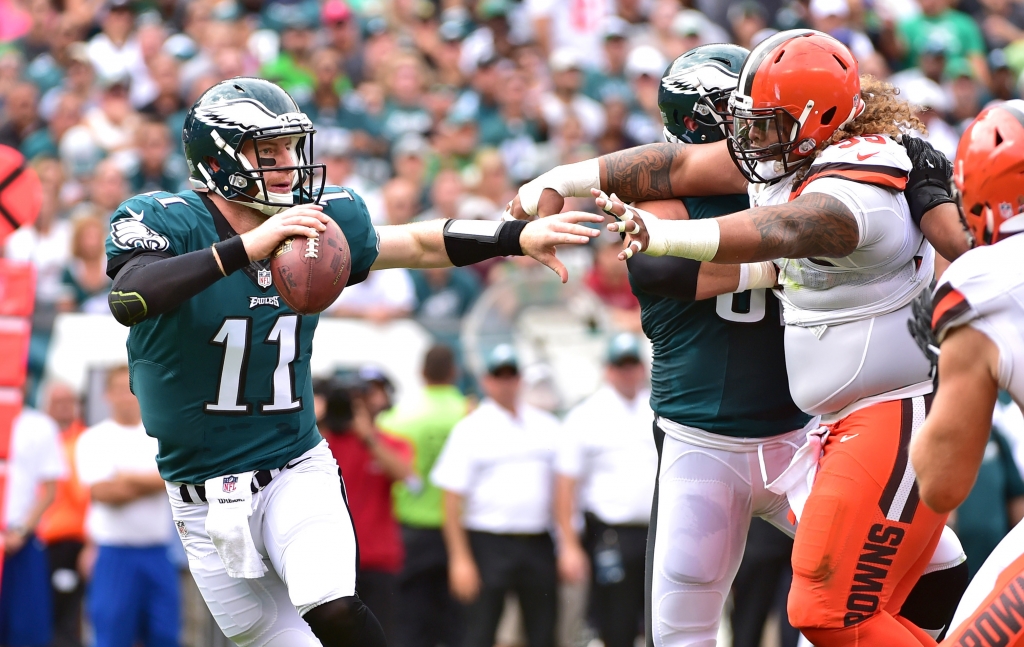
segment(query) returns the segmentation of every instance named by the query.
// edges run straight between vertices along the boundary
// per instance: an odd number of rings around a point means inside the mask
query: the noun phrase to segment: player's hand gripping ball
[[[271,254],[270,265],[273,283],[288,306],[297,313],[304,315],[316,314],[326,309],[338,298],[348,281],[351,273],[351,254],[347,240],[334,219],[328,219],[326,230],[314,238],[300,236],[287,239]]]

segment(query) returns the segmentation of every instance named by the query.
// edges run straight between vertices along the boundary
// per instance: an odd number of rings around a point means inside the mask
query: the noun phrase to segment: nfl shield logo
[[[223,478],[223,482],[222,487],[224,492],[229,493],[235,491],[237,482],[238,480],[237,476],[227,476]]]
[[[259,269],[257,273],[257,284],[262,288],[268,288],[272,283],[272,279],[270,270],[265,269]]]

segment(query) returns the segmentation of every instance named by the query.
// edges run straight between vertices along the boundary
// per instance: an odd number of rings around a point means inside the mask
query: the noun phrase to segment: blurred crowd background
[[[932,144],[952,158],[963,127],[990,101],[1018,98],[1024,88],[1024,1],[1015,0],[305,0],[0,0],[0,144],[19,150],[44,183],[43,208],[35,223],[12,234],[0,250],[4,257],[32,262],[38,277],[29,369],[33,380],[29,401],[53,420],[65,469],[36,470],[40,482],[57,488],[38,499],[44,529],[30,510],[28,536],[50,553],[57,632],[53,645],[93,644],[81,600],[92,572],[90,533],[84,524],[91,491],[75,479],[76,444],[93,408],[107,414],[116,408],[97,404],[118,380],[88,391],[45,379],[55,321],[71,312],[108,317],[104,248],[108,218],[121,201],[137,193],[189,189],[180,134],[186,111],[202,92],[225,77],[256,76],[273,80],[289,91],[316,126],[314,161],[326,163],[327,182],[351,187],[365,199],[375,224],[399,224],[434,218],[498,218],[520,184],[555,166],[663,139],[657,96],[661,75],[673,58],[703,43],[732,42],[750,48],[777,30],[808,26],[830,33],[850,47],[865,73],[890,80],[920,112]],[[418,552],[403,545],[423,510],[404,513],[430,482],[430,471],[452,426],[482,398],[494,397],[487,381],[497,375],[479,349],[466,348],[466,318],[488,290],[493,295],[475,330],[501,313],[501,287],[518,286],[536,268],[518,258],[465,268],[375,272],[365,283],[348,289],[325,316],[363,321],[379,329],[390,322],[413,320],[438,346],[422,359],[426,399],[408,389],[396,393],[385,371],[360,365],[319,384],[320,395],[336,402],[324,432],[356,433],[364,442],[336,451],[348,475],[364,470],[375,488],[359,536],[365,555],[381,544],[380,562],[368,569],[391,575],[382,582],[363,576],[363,587],[386,591],[374,611],[399,623],[424,612],[393,602],[396,580]],[[989,449],[979,488],[956,519],[974,565],[1023,515],[1024,422],[1014,405],[1006,405]],[[589,305],[581,326],[640,334],[639,307],[616,255],[619,238],[603,235],[582,252],[566,254],[577,290]],[[759,645],[762,624],[784,597],[788,547],[769,530],[754,527],[750,556],[761,561],[741,572],[737,590],[736,645]],[[182,580],[182,645],[222,644],[186,574]],[[595,615],[563,599],[564,615],[581,619],[560,628],[561,644],[584,644],[597,636]],[[533,403],[562,417],[587,394],[539,393]],[[428,451],[402,435],[409,408],[432,425]],[[550,377],[540,367],[519,365],[525,389]],[[573,586],[591,578],[559,561],[558,573]],[[497,642],[516,645],[523,633],[505,627]],[[594,352],[596,367],[617,365],[603,349]],[[426,518],[439,529],[440,494]],[[524,325],[505,312],[511,337]],[[577,200],[573,208],[594,210],[593,204]],[[395,404],[406,416],[383,413]]]

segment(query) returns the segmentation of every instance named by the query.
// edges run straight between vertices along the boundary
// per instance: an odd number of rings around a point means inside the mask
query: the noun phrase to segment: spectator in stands
[[[185,104],[182,94],[179,72],[180,65],[176,58],[168,54],[160,54],[153,59],[148,69],[156,91],[155,96],[139,110],[142,114],[169,122],[179,113],[184,113],[190,106]],[[172,128],[175,132],[179,129]]]
[[[385,72],[384,83],[386,98],[384,109],[380,119],[382,135],[390,142],[395,142],[403,135],[411,133],[426,136],[433,126],[430,114],[421,106],[421,98],[426,88],[426,68],[421,58],[411,53],[404,53],[390,60]]]
[[[128,180],[132,194],[136,194],[157,191],[177,192],[188,188],[185,163],[183,158],[174,154],[171,133],[166,123],[162,120],[150,118],[141,121],[135,133],[138,159]]]
[[[574,582],[591,579],[591,604],[600,637],[606,647],[632,647],[643,624],[645,587],[644,579],[648,526],[658,466],[658,457],[650,427],[652,415],[638,338],[623,332],[611,338],[606,353],[605,385],[570,411],[566,418],[556,464],[555,514],[559,536],[558,568],[562,580]],[[584,540],[581,544],[574,521],[581,512],[585,520]]]
[[[62,281],[65,287],[64,300],[61,309],[67,311],[74,311],[109,316],[110,312],[107,302],[107,296],[110,290],[111,281],[106,274],[106,257],[104,244],[108,229],[105,216],[93,208],[85,213],[80,215],[73,221],[71,239],[71,256],[64,270]]]
[[[382,188],[383,211],[381,215],[383,219],[382,224],[404,224],[410,221],[422,205],[421,197],[426,189],[427,166],[432,154],[430,144],[418,134],[406,134],[392,146],[392,161],[395,177]]]
[[[605,2],[566,2],[558,0],[525,0],[524,8],[532,23],[532,33],[540,47],[543,55],[548,56],[560,48],[568,47],[581,52],[587,52],[590,59],[582,63],[587,67],[597,67],[603,62],[599,59],[601,31],[605,17],[609,14],[612,4]]]
[[[74,210],[73,214],[85,213],[89,205],[98,210],[101,218],[107,219],[129,195],[128,190],[129,186],[123,170],[117,159],[108,157],[97,164],[87,187],[89,202],[80,205]]]
[[[921,52],[931,38],[943,38],[947,49],[947,66],[955,60],[966,60],[971,66],[977,79],[983,84],[987,86],[990,80],[985,54],[985,43],[978,25],[970,16],[954,9],[952,0],[919,0],[921,13],[900,23],[899,28],[904,44],[908,64],[916,65]]]
[[[507,204],[515,196],[515,191],[510,184],[504,160],[498,150],[485,148],[476,153],[473,164],[467,172],[469,195],[459,206],[458,217],[464,219],[477,219],[500,220]]]
[[[451,169],[445,169],[438,172],[430,187],[430,208],[414,217],[414,221],[426,221],[441,218],[454,219],[459,217],[459,206],[463,199],[464,187],[462,178],[458,171]]]
[[[813,28],[831,35],[849,47],[856,58],[862,74],[870,74],[878,78],[886,78],[888,71],[884,60],[876,51],[869,37],[850,23],[850,8],[848,0],[812,0],[809,7],[811,23]]]
[[[404,559],[399,529],[392,510],[391,493],[393,484],[407,479],[412,473],[411,465],[412,457],[408,444],[380,432],[374,422],[378,415],[390,407],[390,381],[376,369],[365,367],[348,382],[319,382],[318,387],[319,397],[324,399],[321,429],[340,468],[345,485],[349,508],[359,545],[359,561],[356,583],[357,594],[373,612],[387,636],[393,635],[397,619],[395,612],[395,580]]]
[[[453,267],[410,271],[416,294],[416,305],[413,313],[417,321],[425,327],[438,341],[458,348],[462,319],[476,301],[482,290],[476,272],[468,268],[460,268]]]
[[[978,9],[973,16],[982,30],[988,49],[997,49],[1005,47],[1024,38],[1024,7],[1018,2],[1010,0],[981,0],[977,3]]]
[[[130,77],[126,71],[114,71],[108,76],[99,77],[102,89],[97,106],[86,111],[82,123],[89,131],[95,143],[109,155],[131,149],[136,145],[135,134],[140,121],[129,100]]]
[[[1024,482],[1014,460],[1011,447],[1004,432],[998,425],[994,425],[986,448],[977,479],[967,498],[956,511],[955,528],[966,553],[970,577],[974,576],[984,561],[1009,530],[1024,518]],[[1000,392],[1000,400],[1004,405],[1011,401],[1006,392]]]
[[[277,83],[299,101],[306,102],[310,97],[316,82],[311,58],[313,49],[318,16],[309,10],[301,2],[288,6],[280,4],[271,6],[267,13],[273,13],[272,22],[277,22],[280,29],[280,50],[277,57],[262,66],[259,72],[260,77]]]
[[[65,463],[69,469],[67,475],[57,483],[54,501],[41,518],[37,530],[38,537],[46,544],[53,601],[54,631],[52,647],[82,647],[82,604],[85,586],[78,569],[78,561],[85,542],[85,522],[89,501],[89,491],[80,482],[75,465],[75,445],[85,426],[81,419],[79,396],[71,386],[62,382],[49,381],[41,392],[42,408],[58,426]]]
[[[587,70],[583,93],[602,104],[611,97],[619,97],[629,95],[629,83],[626,77],[625,66],[629,50],[628,38],[631,25],[618,16],[613,15],[606,18],[602,30],[605,65],[599,70]]]
[[[631,85],[631,91],[636,101],[634,109],[625,122],[625,133],[631,140],[641,144],[663,141],[662,133],[664,126],[658,104],[658,91],[662,76],[669,62],[654,48],[642,45],[632,50],[627,59],[625,71]]]
[[[994,49],[989,54],[989,63],[992,73],[992,89],[993,98],[1002,101],[1018,99],[1020,95],[1016,86],[1016,78],[1010,65],[1005,52],[1001,49]]]
[[[168,544],[173,539],[170,507],[162,480],[156,467],[157,440],[147,435],[142,423],[138,402],[130,388],[128,366],[113,367],[107,374],[105,392],[111,417],[83,431],[76,445],[76,464],[80,481],[90,489],[91,502],[86,523],[90,554],[83,558],[90,578],[87,611],[95,636],[95,647],[113,647],[141,643],[148,646],[178,646],[180,600],[178,574],[168,555]]]
[[[93,67],[101,78],[119,78],[126,73],[132,73],[143,67],[141,50],[134,34],[135,18],[130,0],[111,0],[105,3],[98,17],[102,30],[88,42],[88,52]]]
[[[25,407],[12,423],[6,475],[3,542],[4,548],[3,574],[0,583],[0,644],[21,647],[49,647],[53,634],[53,612],[47,555],[43,544],[36,534],[37,523],[54,499],[58,481],[67,475],[60,444],[58,427],[50,417]]]
[[[594,140],[604,131],[605,123],[604,111],[600,104],[581,93],[583,79],[582,75],[583,59],[579,51],[570,47],[561,47],[552,53],[548,62],[551,74],[552,90],[544,94],[540,100],[540,112],[549,131],[556,135],[564,126],[570,115],[574,115],[582,126],[587,140]]]
[[[393,490],[395,517],[400,524],[405,560],[397,581],[395,611],[401,622],[396,623],[393,646],[398,647],[435,647],[440,644],[458,647],[460,638],[460,612],[449,592],[447,555],[441,529],[443,521],[442,491],[429,480],[429,475],[454,425],[466,415],[469,403],[454,385],[458,373],[454,352],[448,346],[437,345],[430,348],[424,357],[422,375],[426,385],[420,393],[404,398],[395,408],[378,418],[378,426],[388,434],[407,442],[413,457],[412,472],[404,481],[395,483]]]
[[[17,83],[7,94],[3,106],[4,118],[0,125],[0,145],[8,146],[19,150],[28,137],[38,130],[43,129],[43,124],[38,115],[38,91],[35,85],[29,82]]]
[[[470,647],[492,647],[507,593],[515,591],[523,614],[528,647],[553,647],[555,638],[557,577],[556,561],[550,532],[554,477],[553,466],[560,429],[555,417],[520,401],[520,367],[513,346],[502,343],[488,354],[482,385],[487,397],[480,406],[454,427],[432,471],[431,480],[444,491],[444,535],[449,558],[449,580],[453,595],[466,605],[463,646]]]

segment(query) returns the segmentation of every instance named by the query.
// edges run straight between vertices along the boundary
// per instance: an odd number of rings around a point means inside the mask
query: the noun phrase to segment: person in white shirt
[[[614,336],[609,343],[604,386],[571,410],[564,422],[563,438],[556,459],[555,514],[559,535],[558,569],[562,579],[572,582],[585,580],[590,562],[592,609],[604,647],[632,647],[644,614],[644,579],[648,528],[658,466],[658,456],[650,426],[649,390],[644,388],[647,377],[636,336],[626,333]],[[585,539],[582,545],[573,524],[578,511],[585,517]]]
[[[178,575],[168,556],[168,545],[172,538],[170,506],[156,464],[158,440],[147,435],[142,423],[138,401],[130,389],[128,366],[119,366],[110,370],[107,376],[106,393],[112,417],[84,431],[77,442],[75,459],[80,481],[90,489],[92,502],[86,520],[87,538],[96,551],[89,591],[88,612],[95,634],[95,647],[143,643],[147,647],[178,647],[179,605]]]
[[[487,373],[481,380],[486,399],[453,429],[431,473],[432,482],[443,490],[444,518],[443,532],[449,557],[449,580],[453,595],[466,605],[463,647],[493,647],[495,635],[508,591],[517,593],[524,621],[528,647],[554,647],[557,600],[556,559],[550,533],[555,454],[560,425],[552,415],[520,402],[520,374],[515,350],[508,344],[500,344],[487,357]]]
[[[48,647],[52,638],[52,623],[38,620],[52,616],[52,598],[49,583],[49,568],[45,546],[36,537],[34,531],[40,517],[52,502],[56,491],[56,481],[64,477],[66,470],[59,442],[58,428],[52,419],[42,413],[26,408],[20,412],[12,424],[8,453],[5,495],[3,540],[4,556],[2,580],[0,584],[0,644],[30,647]]]

